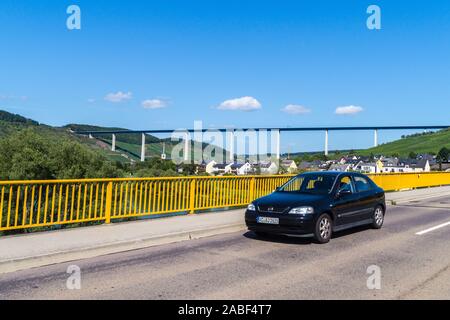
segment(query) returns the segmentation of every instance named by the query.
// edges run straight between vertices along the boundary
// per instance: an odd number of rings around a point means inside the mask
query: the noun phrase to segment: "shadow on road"
[[[311,237],[299,237],[280,235],[270,234],[263,236],[259,236],[255,234],[255,233],[251,231],[247,231],[243,236],[250,239],[261,241],[281,243],[289,244],[308,245],[318,243]],[[369,225],[365,226],[362,226],[337,232],[334,233],[331,240],[339,238],[372,229]]]

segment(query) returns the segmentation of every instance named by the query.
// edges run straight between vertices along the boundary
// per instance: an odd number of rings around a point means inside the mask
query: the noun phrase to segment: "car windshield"
[[[316,194],[328,194],[331,190],[333,186],[336,177],[334,175],[320,174],[308,174],[295,177],[289,181],[278,190],[281,192],[305,193]]]

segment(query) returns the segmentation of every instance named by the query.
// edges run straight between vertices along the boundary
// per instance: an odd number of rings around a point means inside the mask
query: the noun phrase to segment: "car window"
[[[359,176],[355,176],[354,178],[356,190],[358,192],[363,192],[371,190],[371,185],[367,179],[363,177]]]
[[[325,194],[330,192],[333,186],[334,181],[334,177],[332,176],[318,174],[318,175],[309,174],[304,176],[298,176],[294,178],[287,183],[282,187],[281,187],[280,191],[285,192],[299,192],[304,193]]]
[[[301,177],[296,177],[291,180],[286,184],[282,187],[282,191],[289,192],[296,192],[300,191],[304,178],[300,176]]]
[[[347,191],[353,193],[354,193],[353,186],[351,180],[352,179],[348,176],[342,177],[339,183],[339,187],[338,192]]]
[[[303,191],[311,193],[316,193],[323,194],[327,193],[331,190],[333,183],[333,179],[329,177],[323,176],[311,176],[307,183],[304,183],[303,187]]]

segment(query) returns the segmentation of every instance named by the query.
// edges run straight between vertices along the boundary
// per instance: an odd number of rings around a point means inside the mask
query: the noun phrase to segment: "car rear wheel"
[[[382,206],[377,206],[374,211],[373,217],[373,221],[372,226],[374,229],[380,229],[382,226],[384,222],[384,214],[385,214]]]
[[[314,237],[317,242],[322,243],[326,243],[330,241],[332,233],[332,227],[333,223],[331,217],[327,214],[322,214],[317,220],[316,224],[315,229]]]

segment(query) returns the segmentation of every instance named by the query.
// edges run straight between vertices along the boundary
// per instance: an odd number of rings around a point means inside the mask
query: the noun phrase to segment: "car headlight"
[[[254,204],[252,203],[248,205],[247,210],[252,211],[256,211],[256,208]]]
[[[314,212],[314,211],[313,207],[306,206],[304,207],[300,207],[294,208],[289,211],[289,214],[313,214]]]

